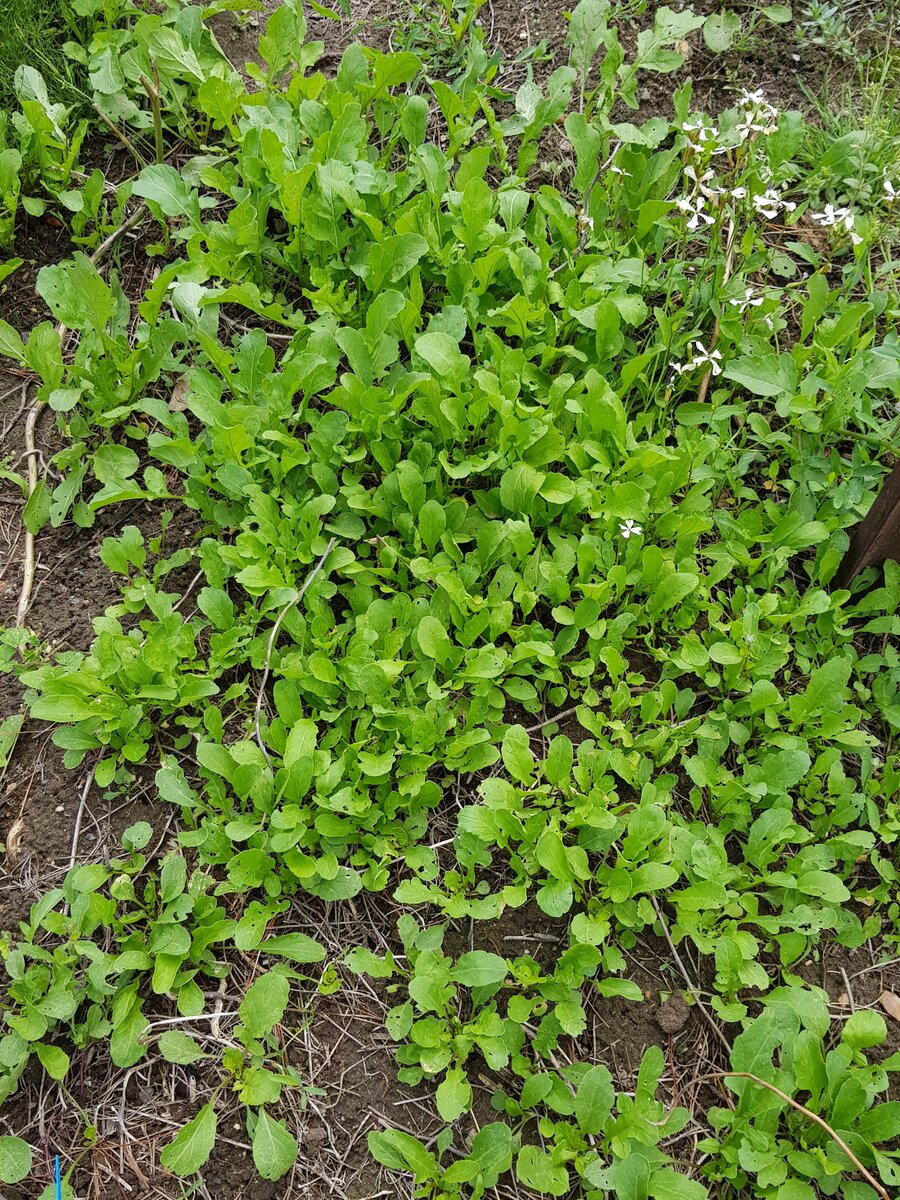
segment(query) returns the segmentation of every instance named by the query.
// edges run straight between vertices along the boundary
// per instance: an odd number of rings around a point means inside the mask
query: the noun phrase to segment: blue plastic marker
[[[55,1200],[63,1200],[60,1164],[60,1162],[58,1154],[55,1158]]]

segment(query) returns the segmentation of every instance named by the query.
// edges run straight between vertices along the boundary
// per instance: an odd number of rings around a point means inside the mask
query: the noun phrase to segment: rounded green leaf
[[[12,1184],[20,1181],[30,1173],[32,1165],[32,1152],[30,1147],[22,1138],[11,1136],[0,1136],[0,1182]]]
[[[457,1120],[460,1115],[471,1107],[472,1099],[472,1088],[462,1068],[454,1068],[448,1071],[437,1089],[435,1098],[437,1109],[443,1120],[449,1124]]]
[[[463,954],[458,961],[452,973],[453,980],[468,987],[485,986],[502,982],[508,973],[508,966],[505,959],[490,952],[475,950]]]

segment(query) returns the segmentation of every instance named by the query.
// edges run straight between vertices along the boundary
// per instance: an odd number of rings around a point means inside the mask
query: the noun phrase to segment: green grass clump
[[[15,106],[14,76],[19,66],[24,64],[37,68],[45,76],[51,98],[71,103],[73,95],[84,83],[84,73],[64,54],[63,45],[73,35],[64,0],[0,0],[0,28],[3,34],[0,44],[0,108],[11,108]]]

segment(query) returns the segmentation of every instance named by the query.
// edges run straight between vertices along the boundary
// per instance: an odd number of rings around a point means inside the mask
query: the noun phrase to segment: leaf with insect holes
[[[296,1139],[283,1122],[268,1115],[265,1108],[260,1108],[251,1139],[253,1160],[259,1174],[263,1179],[275,1181],[283,1177],[296,1161],[298,1150],[298,1145]]]
[[[585,1133],[591,1135],[599,1135],[611,1113],[615,1097],[615,1091],[610,1073],[605,1066],[595,1065],[585,1074],[578,1085],[575,1098],[575,1115],[580,1129]]]
[[[164,1169],[180,1177],[186,1177],[196,1172],[204,1165],[212,1151],[215,1141],[217,1126],[217,1118],[212,1100],[202,1107],[195,1117],[180,1129],[172,1141],[162,1149],[160,1163]]]
[[[435,1095],[435,1103],[441,1117],[447,1124],[451,1124],[472,1106],[472,1088],[462,1068],[454,1068],[447,1071],[444,1078],[438,1086]]]
[[[569,1172],[563,1164],[556,1163],[548,1152],[536,1146],[527,1145],[521,1149],[516,1161],[516,1175],[520,1183],[540,1193],[558,1197],[566,1195],[569,1189]]]
[[[30,1147],[23,1139],[13,1136],[0,1136],[0,1182],[11,1184],[17,1183],[23,1179],[30,1173],[32,1166],[32,1151]]]
[[[245,1027],[252,1037],[257,1038],[265,1036],[281,1021],[289,1000],[290,988],[288,979],[278,972],[270,971],[258,978],[249,988],[240,1006],[240,1017]]]
[[[714,53],[723,53],[730,49],[736,39],[741,34],[742,24],[739,14],[731,12],[713,13],[707,17],[703,27],[703,38],[708,49]]]
[[[204,1052],[194,1037],[182,1031],[176,1030],[168,1030],[161,1035],[158,1042],[158,1048],[162,1056],[167,1062],[180,1065],[190,1065],[206,1056]]]
[[[79,251],[69,260],[42,268],[37,276],[36,290],[45,301],[56,319],[71,329],[103,329],[115,313],[115,302],[112,291],[88,257]]]

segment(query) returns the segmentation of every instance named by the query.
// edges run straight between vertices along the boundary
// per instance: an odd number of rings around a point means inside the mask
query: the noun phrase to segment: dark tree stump
[[[866,567],[881,565],[887,558],[900,562],[900,462],[887,477],[869,512],[855,528],[851,536],[850,545],[834,578],[834,585],[841,588],[848,587],[857,574]]]

